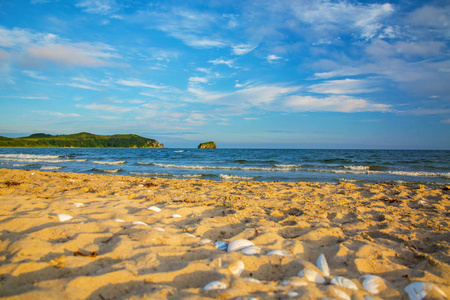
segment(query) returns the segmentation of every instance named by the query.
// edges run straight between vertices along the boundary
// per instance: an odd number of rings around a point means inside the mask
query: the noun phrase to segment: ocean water
[[[196,178],[216,180],[237,180],[282,181],[337,182],[341,181],[366,183],[383,182],[399,182],[441,185],[450,183],[450,151],[373,150],[317,150],[295,149],[128,149],[49,148],[0,148],[0,167],[13,169],[105,174],[117,174],[129,176],[151,176],[174,178]]]

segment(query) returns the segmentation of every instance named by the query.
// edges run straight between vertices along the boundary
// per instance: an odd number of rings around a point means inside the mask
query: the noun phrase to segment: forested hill
[[[133,134],[100,135],[91,134],[86,132],[67,135],[52,135],[41,133],[33,134],[27,137],[11,138],[0,136],[0,147],[28,147],[32,148],[47,147],[53,147],[57,148],[68,147],[75,147],[80,148],[84,147],[91,148],[164,148],[164,145],[153,139],[146,138]]]

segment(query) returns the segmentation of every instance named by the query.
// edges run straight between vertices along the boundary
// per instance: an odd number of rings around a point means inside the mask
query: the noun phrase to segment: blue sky
[[[0,0],[0,135],[15,137],[38,132],[62,134],[86,131],[98,134],[133,133],[156,139],[169,147],[196,147],[199,142],[215,140],[219,147],[450,149],[450,1],[331,1],[319,0],[229,1],[57,0]]]

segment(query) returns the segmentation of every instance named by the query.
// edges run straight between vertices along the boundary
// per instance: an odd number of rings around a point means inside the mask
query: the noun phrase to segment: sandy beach
[[[446,299],[450,292],[450,186],[428,187],[421,185],[322,183],[187,180],[13,170],[0,168],[0,297],[8,299],[244,299],[410,299],[405,289],[415,283],[413,287],[424,286],[429,298]],[[239,243],[256,246],[245,251],[230,249]],[[205,286],[214,280],[219,289],[205,290]],[[318,261],[318,257],[325,257],[330,273]]]

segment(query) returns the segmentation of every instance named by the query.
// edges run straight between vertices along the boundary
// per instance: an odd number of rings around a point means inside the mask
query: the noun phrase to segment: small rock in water
[[[351,280],[341,276],[337,276],[333,277],[330,283],[334,285],[340,286],[351,290],[358,290],[357,286]]]
[[[216,241],[214,244],[215,247],[219,250],[227,250],[228,246],[228,244],[226,242],[222,241]]]
[[[67,214],[59,214],[57,215],[60,221],[62,222],[67,221],[73,218],[73,217]]]
[[[242,272],[243,272],[245,267],[243,262],[241,261],[237,261],[232,263],[228,266],[228,269],[232,274],[236,276],[240,276]]]
[[[216,290],[220,290],[228,288],[227,287],[225,283],[218,281],[213,281],[209,283],[204,287],[204,291]]]
[[[251,246],[254,246],[254,243],[246,239],[238,239],[230,242],[227,249],[228,252],[238,251]]]
[[[155,206],[151,206],[146,209],[156,212],[161,212],[161,209]]]

